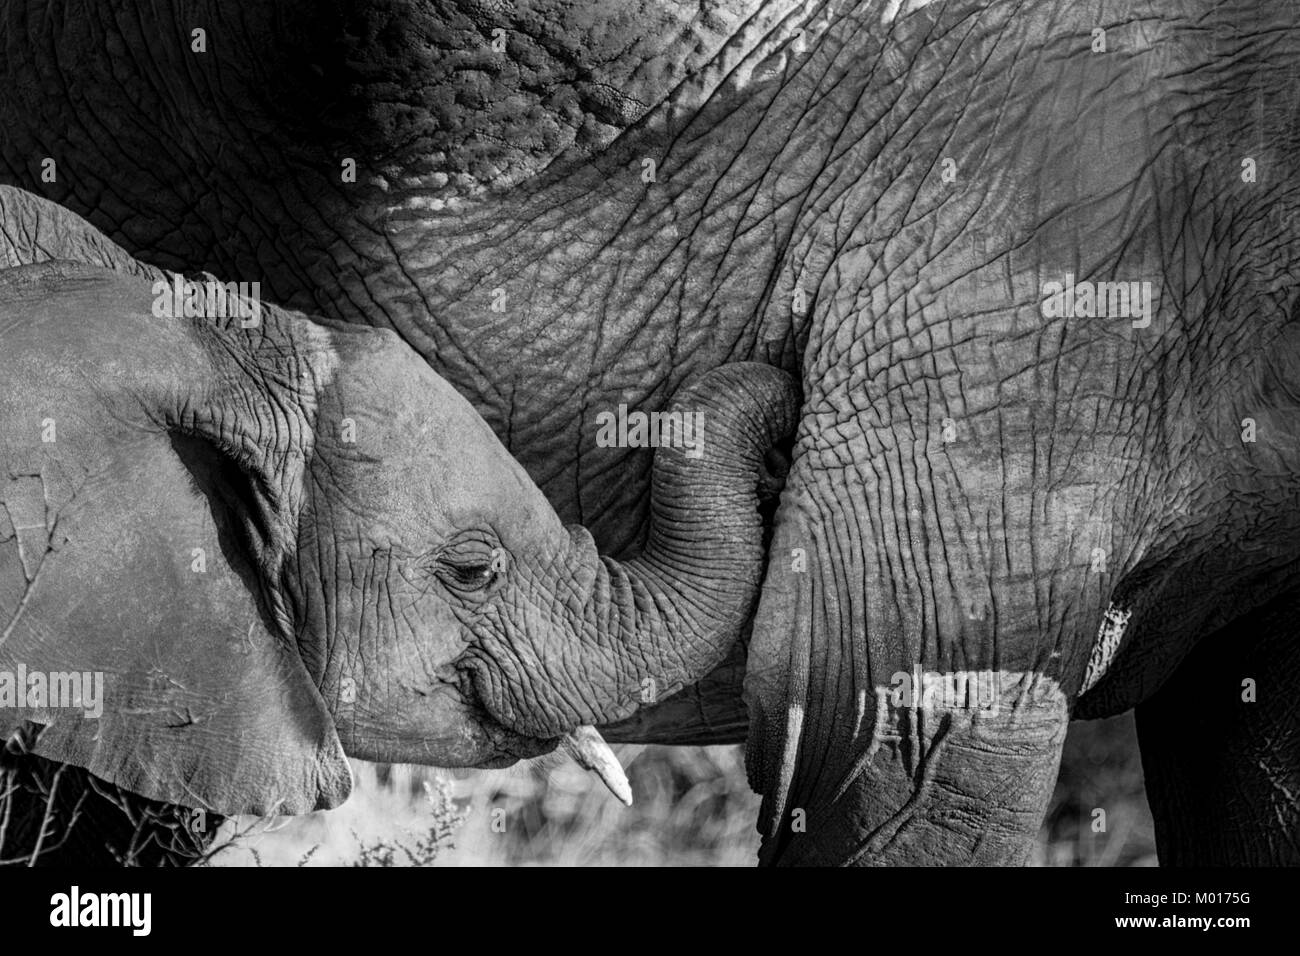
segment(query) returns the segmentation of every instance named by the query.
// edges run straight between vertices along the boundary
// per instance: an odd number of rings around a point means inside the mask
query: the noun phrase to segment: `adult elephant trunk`
[[[758,493],[770,477],[764,461],[769,451],[793,430],[798,401],[792,377],[774,367],[751,362],[718,367],[678,392],[667,414],[656,418],[661,443],[655,452],[650,527],[644,551],[623,563],[599,554],[592,536],[581,526],[569,526],[563,584],[540,583],[555,573],[537,575],[538,586],[511,595],[529,606],[485,612],[475,630],[480,638],[463,662],[473,674],[476,694],[502,723],[521,733],[544,738],[559,736],[579,725],[612,723],[699,680],[722,661],[752,614],[766,563]]]

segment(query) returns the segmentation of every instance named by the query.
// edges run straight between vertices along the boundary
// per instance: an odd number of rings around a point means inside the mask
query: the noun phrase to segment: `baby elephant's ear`
[[[27,721],[40,726],[35,753],[74,765],[145,797],[228,814],[298,813],[336,806],[350,793],[351,773],[330,717],[306,670],[267,575],[278,570],[300,492],[304,434],[276,425],[292,396],[257,392],[283,380],[275,369],[259,371],[257,343],[206,341],[193,323],[150,314],[150,284],[62,263],[0,272],[0,318],[11,375],[0,381],[0,734],[8,736]],[[281,339],[267,346],[280,355],[290,344]],[[243,375],[216,366],[229,357]]]

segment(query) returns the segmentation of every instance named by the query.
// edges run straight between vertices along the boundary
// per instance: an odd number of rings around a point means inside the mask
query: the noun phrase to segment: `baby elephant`
[[[694,682],[720,662],[753,609],[765,558],[757,496],[765,453],[794,426],[794,395],[789,377],[771,367],[743,363],[715,369],[681,392],[658,425],[651,526],[644,554],[623,564],[600,556],[586,529],[563,526],[545,498],[470,405],[395,335],[383,330],[324,323],[167,277],[159,281],[67,261],[0,270],[0,627],[0,736],[28,722],[41,726],[35,753],[78,766],[145,797],[226,813],[296,813],[338,805],[351,789],[346,755],[381,761],[496,767],[562,744],[619,790],[627,784],[593,726],[626,718],[643,702],[647,685],[660,698]]]

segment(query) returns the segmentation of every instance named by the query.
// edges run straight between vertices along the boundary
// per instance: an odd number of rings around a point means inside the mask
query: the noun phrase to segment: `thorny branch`
[[[13,512],[5,501],[0,500],[0,504],[17,545],[25,582],[20,596],[9,621],[0,635],[0,645],[4,644],[12,634],[35,592],[38,579],[48,557],[62,547],[66,540],[60,540],[60,524],[62,520],[62,509],[75,502],[81,489],[77,486],[61,508],[56,508],[51,502],[49,496],[49,486],[42,472],[29,473],[9,473],[11,483],[23,479],[36,479],[41,482],[44,507],[44,521],[42,525],[22,525],[16,520]],[[44,549],[29,570],[29,566],[23,543],[22,532],[44,527],[46,533]]]
[[[222,818],[214,814],[199,814],[179,806],[148,800],[100,780],[81,768],[51,762],[30,753],[40,729],[29,723],[6,742],[0,754],[0,854],[16,839],[21,848],[16,855],[11,847],[9,857],[0,856],[0,865],[36,865],[40,862],[51,862],[71,839],[92,847],[105,861],[127,866],[190,865],[206,861],[218,848],[208,849]]]

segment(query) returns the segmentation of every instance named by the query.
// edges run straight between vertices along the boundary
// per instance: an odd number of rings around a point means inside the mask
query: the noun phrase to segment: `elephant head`
[[[144,796],[224,812],[298,812],[337,804],[349,791],[344,756],[445,765],[494,765],[546,751],[564,739],[573,753],[618,785],[616,766],[588,725],[624,718],[641,704],[647,683],[665,695],[697,679],[724,657],[752,608],[764,559],[756,494],[765,450],[792,426],[793,396],[783,372],[750,363],[721,367],[678,394],[673,411],[700,415],[704,433],[656,451],[653,530],[641,555],[624,563],[601,557],[585,529],[566,525],[472,407],[392,332],[311,320],[270,306],[223,317],[207,297],[190,318],[157,313],[177,277],[140,278],[78,263],[51,262],[0,271],[0,319],[8,365],[0,399],[0,673],[43,675],[52,690],[2,710],[6,735],[24,720],[43,725],[36,753],[80,766]],[[73,673],[102,681],[101,715],[59,707],[53,685]]]

